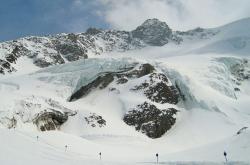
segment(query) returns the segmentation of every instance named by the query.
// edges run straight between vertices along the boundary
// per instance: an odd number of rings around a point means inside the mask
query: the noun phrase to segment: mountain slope
[[[5,157],[0,157],[0,161],[6,164],[18,164],[15,159],[20,159],[24,162],[35,162],[51,164],[97,164],[101,163],[112,164],[119,164],[154,163],[155,153],[160,153],[160,161],[165,162],[173,161],[186,164],[222,164],[224,150],[228,151],[229,159],[234,164],[250,163],[249,156],[250,151],[249,140],[250,115],[249,111],[250,87],[250,72],[249,43],[244,40],[245,46],[236,47],[229,41],[234,40],[237,45],[242,43],[236,38],[249,37],[249,32],[244,28],[250,25],[249,18],[214,29],[205,29],[199,28],[185,32],[176,32],[170,29],[166,24],[155,19],[146,21],[132,32],[106,31],[91,28],[84,33],[76,34],[60,34],[55,36],[39,37],[28,37],[14,41],[1,43],[0,55],[1,59],[2,73],[0,80],[0,124],[1,138],[0,143],[3,147],[0,151]],[[99,152],[103,152],[103,161],[97,161]],[[9,147],[5,145],[10,138],[13,142]],[[34,158],[30,156],[34,147],[35,153]],[[18,154],[25,145],[25,152]],[[11,152],[14,158],[10,158]]]
[[[85,33],[72,34],[60,34],[52,36],[37,37],[35,36],[27,37],[16,40],[4,42],[0,44],[0,65],[1,63],[0,73],[4,74],[10,72],[16,71],[15,64],[19,63],[19,59],[24,57],[31,59],[31,63],[41,68],[47,67],[53,65],[61,64],[81,59],[95,56],[107,52],[124,52],[124,51],[140,49],[149,46],[162,46],[166,44],[175,43],[173,44],[178,45],[183,41],[182,37],[189,35],[189,40],[192,40],[198,36],[207,36],[209,39],[213,32],[201,32],[195,30],[191,33],[195,36],[190,36],[189,32],[185,33],[185,32],[179,34],[184,34],[186,35],[179,35],[170,29],[167,24],[156,19],[148,19],[140,26],[139,26],[134,30],[130,32],[113,30],[101,30],[93,28],[88,29]]]

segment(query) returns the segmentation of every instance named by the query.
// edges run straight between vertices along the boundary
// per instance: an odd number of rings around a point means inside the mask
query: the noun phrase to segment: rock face
[[[155,70],[153,66],[149,64],[143,64],[138,68],[140,69],[133,69],[133,67],[127,68],[124,71],[112,72],[99,73],[94,80],[86,85],[83,86],[71,95],[68,100],[71,101],[77,100],[78,99],[87,95],[92,91],[90,90],[97,88],[101,89],[105,88],[112,82],[116,79],[119,79],[115,82],[117,82],[117,84],[123,84],[127,82],[128,80],[128,78],[139,78],[149,74],[150,73],[151,73]],[[95,75],[92,76],[95,77]]]
[[[99,76],[93,81],[85,86],[83,86],[77,91],[73,94],[71,96],[69,99],[69,101],[73,101],[82,97],[85,96],[90,93],[92,89],[99,87],[101,89],[105,88],[106,87],[114,80],[114,76],[113,73],[107,73]]]
[[[169,27],[165,22],[162,22],[157,19],[147,19],[143,24],[132,31],[132,36],[139,39],[143,41],[147,44],[154,46],[162,46],[166,44],[170,41],[173,40],[174,36],[171,29]]]
[[[164,74],[160,73],[154,73],[150,74],[148,79],[147,79],[141,84],[131,89],[134,91],[143,90],[143,91],[147,98],[154,102],[161,103],[161,104],[168,103],[173,104],[177,104],[180,98],[180,95],[176,87],[170,84],[170,82],[166,76]]]
[[[88,54],[87,56],[88,51],[79,41],[79,36],[72,33],[65,36],[56,36],[55,40],[53,37],[52,42],[55,47],[57,52],[69,61],[74,61],[78,60],[82,58],[88,58]]]
[[[2,60],[0,58],[0,72],[1,74],[5,74],[7,72],[11,73],[12,72],[17,70],[13,67],[11,65],[8,61]]]
[[[16,45],[14,46],[13,47],[12,51],[11,51],[5,55],[5,59],[0,59],[0,74],[5,74],[6,72],[9,73],[14,72],[17,70],[11,65],[14,64],[15,64],[17,60],[22,54],[22,53],[26,53],[27,51],[24,47]],[[0,48],[1,50],[1,46]]]
[[[55,110],[50,110],[50,112],[45,111],[38,114],[36,118],[33,120],[34,124],[36,124],[39,130],[44,131],[55,130],[60,128],[60,126],[68,120],[68,115],[67,113],[63,113]]]
[[[157,108],[155,105],[144,102],[143,104],[139,105],[135,108],[132,110],[127,112],[124,117],[123,119],[125,123],[131,126],[135,126],[136,130],[146,134],[148,137],[153,138],[158,138],[162,136],[165,133],[175,124],[176,120],[175,116],[177,112],[177,110],[173,108],[165,109],[162,110]]]

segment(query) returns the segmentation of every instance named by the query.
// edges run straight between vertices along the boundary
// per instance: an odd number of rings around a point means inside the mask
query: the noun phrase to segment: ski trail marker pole
[[[157,160],[156,161],[158,165],[158,159],[159,155],[160,154],[156,153],[156,158]]]
[[[100,151],[99,156],[100,161],[101,159],[102,153]]]
[[[224,152],[224,156],[227,164],[228,161],[227,158],[227,154],[225,150]]]

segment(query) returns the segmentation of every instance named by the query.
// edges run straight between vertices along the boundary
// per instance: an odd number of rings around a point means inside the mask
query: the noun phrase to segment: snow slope
[[[85,164],[156,164],[155,153],[156,149],[139,143],[134,143],[132,146],[130,145],[115,143],[115,145],[105,144],[107,145],[101,145],[90,140],[86,140],[80,137],[74,136],[57,131],[53,132],[40,133],[28,132],[24,132],[16,130],[9,130],[1,129],[1,145],[5,150],[1,152],[0,160],[2,164],[36,164],[40,165],[45,164],[63,165],[74,164],[76,165]],[[209,144],[205,146],[171,154],[167,154],[164,152],[160,152],[159,160],[161,165],[162,164],[224,164],[224,159],[221,152],[225,149],[229,152],[228,158],[231,162],[228,164],[250,164],[245,161],[241,161],[248,157],[249,149],[249,131],[237,136],[233,136],[216,143]],[[98,152],[102,151],[102,160],[99,160]],[[65,151],[65,144],[69,145]],[[39,136],[38,140],[35,136]]]

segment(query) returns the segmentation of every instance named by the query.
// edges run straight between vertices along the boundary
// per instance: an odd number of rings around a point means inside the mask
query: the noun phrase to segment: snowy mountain
[[[42,68],[54,65],[63,64],[69,62],[76,61],[83,58],[93,57],[106,52],[113,52],[115,51],[122,52],[130,50],[140,49],[147,46],[161,46],[170,42],[178,44],[182,41],[182,38],[177,36],[168,26],[167,24],[156,19],[148,19],[140,26],[131,32],[112,30],[101,30],[93,28],[89,28],[86,32],[77,34],[69,33],[71,34],[60,34],[52,36],[47,36],[41,37],[33,36],[5,42],[0,44],[0,50],[1,54],[0,59],[0,73],[4,74],[18,70],[15,67],[16,62],[18,64],[21,58],[27,58],[36,66]]]
[[[132,31],[103,30],[92,28],[83,33],[75,34],[60,34],[52,36],[37,37],[33,36],[0,43],[0,140],[1,147],[0,154],[0,162],[4,164],[24,164],[28,162],[34,164],[155,164],[155,154],[159,152],[159,160],[164,164],[223,164],[224,159],[223,152],[227,151],[230,164],[250,164],[250,133],[248,129],[250,125],[250,31],[250,18],[231,23],[221,27],[210,29],[198,28],[183,32],[172,30],[167,24],[156,19],[149,19]],[[98,152],[102,152],[102,161],[99,160]]]

